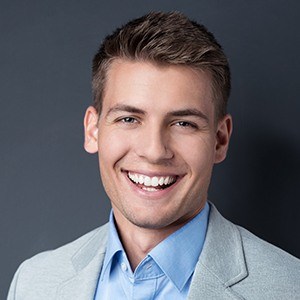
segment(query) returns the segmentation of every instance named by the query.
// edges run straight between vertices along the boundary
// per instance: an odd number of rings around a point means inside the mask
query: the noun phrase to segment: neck
[[[150,251],[162,241],[174,232],[183,226],[197,214],[198,214],[202,207],[189,218],[183,222],[177,222],[170,225],[166,227],[157,229],[146,228],[140,227],[130,222],[121,214],[116,210],[114,210],[115,223],[117,228],[118,234],[128,258],[132,271],[134,271],[138,265],[147,255]]]
[[[126,253],[132,269],[134,271],[138,265],[147,255],[150,251],[174,231],[165,231],[163,230],[158,233],[157,230],[151,230],[137,227],[132,229],[126,228],[126,230],[122,230],[122,228],[120,225],[119,234],[120,238]]]

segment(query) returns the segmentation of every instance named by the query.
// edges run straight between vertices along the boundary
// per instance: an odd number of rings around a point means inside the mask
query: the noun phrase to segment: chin
[[[155,216],[150,216],[142,218],[143,217],[139,218],[138,216],[132,216],[128,218],[127,219],[133,224],[138,227],[146,229],[161,229],[167,227],[174,222],[173,218],[164,216],[160,217],[156,214]]]

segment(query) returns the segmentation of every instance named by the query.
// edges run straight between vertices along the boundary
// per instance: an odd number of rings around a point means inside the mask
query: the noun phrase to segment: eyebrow
[[[140,114],[144,115],[147,113],[143,110],[130,105],[122,104],[117,104],[117,105],[109,109],[106,115],[107,116],[112,113],[122,112],[126,112]]]
[[[193,116],[202,119],[206,120],[208,123],[208,118],[204,113],[197,109],[184,109],[182,110],[178,110],[172,111],[167,113],[167,117],[176,117]],[[146,115],[146,112],[143,110],[130,105],[122,104],[117,104],[117,105],[109,109],[106,115],[107,116],[112,113],[123,112],[135,113],[137,114]]]
[[[204,113],[197,109],[185,109],[181,110],[178,110],[169,112],[167,115],[170,116],[182,117],[187,116],[193,116],[202,119],[206,120],[208,123],[208,118]]]

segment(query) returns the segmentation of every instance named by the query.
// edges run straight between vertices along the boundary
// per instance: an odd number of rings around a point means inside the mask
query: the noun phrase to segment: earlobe
[[[96,153],[98,150],[98,114],[95,108],[91,106],[87,108],[84,119],[84,132],[85,136],[84,145],[85,150],[89,153]]]
[[[219,163],[223,161],[226,157],[230,139],[232,131],[232,117],[228,114],[222,118],[218,123],[218,126],[216,134],[216,140],[215,159],[215,163]]]

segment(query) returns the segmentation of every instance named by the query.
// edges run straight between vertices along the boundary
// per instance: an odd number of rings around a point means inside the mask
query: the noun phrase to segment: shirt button
[[[132,283],[134,283],[134,278],[130,277],[129,276],[129,281]]]
[[[127,271],[127,267],[125,263],[123,261],[121,264],[121,268],[124,272]]]

